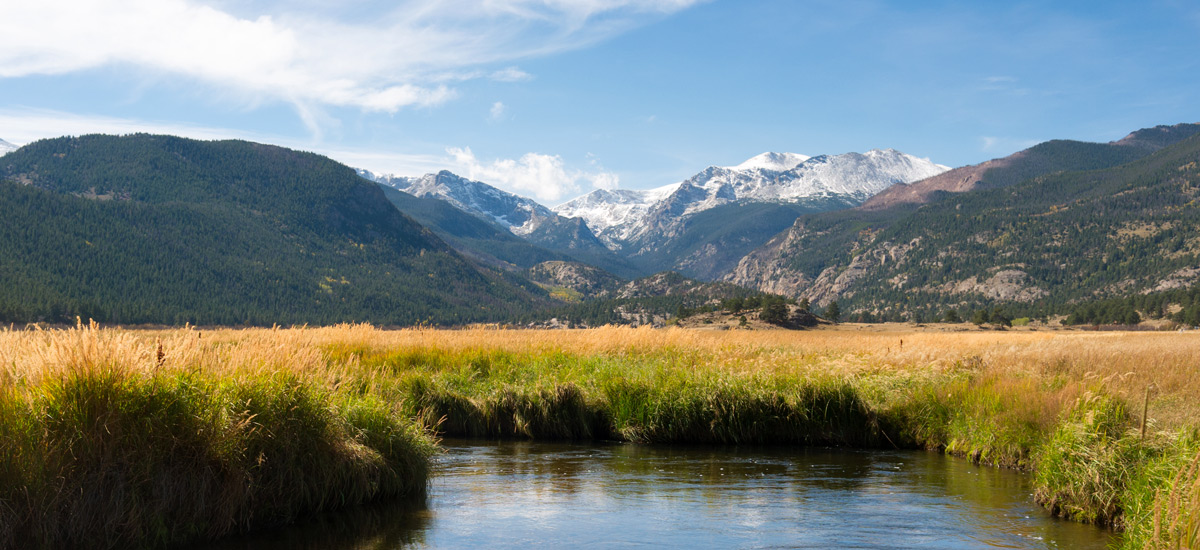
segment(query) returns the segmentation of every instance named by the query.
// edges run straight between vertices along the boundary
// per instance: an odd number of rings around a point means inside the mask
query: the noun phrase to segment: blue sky
[[[163,132],[202,138],[242,138],[316,151],[357,167],[409,176],[445,168],[554,205],[597,187],[646,188],[679,181],[710,165],[732,165],[766,150],[828,155],[888,147],[953,166],[978,163],[1054,137],[1106,142],[1148,125],[1200,122],[1200,3],[1189,1],[1103,2],[946,2],[711,0],[428,0],[323,2],[315,0],[47,0],[36,2],[0,2],[0,138],[17,144],[65,134]]]

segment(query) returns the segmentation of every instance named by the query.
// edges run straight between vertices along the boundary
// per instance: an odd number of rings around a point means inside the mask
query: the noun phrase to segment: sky
[[[814,155],[891,148],[954,167],[1002,157],[1047,139],[1112,141],[1142,127],[1200,121],[1200,3],[1193,0],[976,2],[839,0],[109,0],[0,0],[0,138],[19,145],[43,138],[94,133],[166,133],[204,139],[245,139],[313,151],[373,172],[413,176],[444,169],[553,205],[595,189],[644,189],[680,181],[711,165],[735,165],[766,150]]]

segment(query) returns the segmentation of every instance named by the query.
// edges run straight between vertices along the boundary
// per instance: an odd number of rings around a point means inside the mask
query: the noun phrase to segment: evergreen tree
[[[829,320],[835,323],[839,321],[841,314],[840,307],[836,300],[829,304],[826,308],[825,313],[825,317]]]
[[[782,325],[787,323],[788,319],[788,314],[787,305],[781,297],[771,297],[765,301],[759,318],[765,322],[777,325]]]

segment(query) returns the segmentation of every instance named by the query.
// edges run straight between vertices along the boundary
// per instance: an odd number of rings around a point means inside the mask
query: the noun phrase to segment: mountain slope
[[[2,139],[0,139],[0,156],[2,156],[19,148],[18,146]]]
[[[0,208],[6,213],[0,232],[0,318],[10,321],[73,321],[74,316],[121,323],[285,324],[366,321],[384,324],[409,324],[421,321],[460,322],[510,315],[543,298],[474,267],[436,236],[396,210],[376,186],[359,178],[351,169],[318,155],[240,141],[203,142],[167,136],[136,135],[120,137],[94,135],[38,141],[6,155],[0,185]]]
[[[365,171],[359,172],[366,177],[418,197],[441,199],[464,211],[488,218],[518,235],[529,235],[549,219],[556,217],[549,209],[530,199],[511,194],[484,183],[467,179],[445,170],[415,178],[375,175]]]
[[[880,210],[902,204],[923,204],[936,198],[938,192],[962,192],[978,189],[1003,187],[1034,177],[1059,171],[1091,170],[1115,166],[1129,162],[1200,132],[1200,124],[1179,124],[1172,126],[1161,126],[1135,131],[1119,141],[1107,143],[1092,143],[1064,140],[1054,140],[1042,143],[1004,158],[992,160],[981,164],[958,168],[911,184],[897,184],[870,198],[860,208],[869,210]]]
[[[885,316],[933,315],[938,308],[1008,303],[1012,307],[1036,303],[1051,309],[1078,300],[1165,289],[1200,280],[1200,136],[1193,125],[1137,132],[1125,145],[1049,142],[1005,160],[998,173],[986,172],[971,192],[930,194],[932,201],[922,206],[904,202],[882,209],[865,208],[799,218],[793,227],[741,261],[728,280],[756,288],[809,299],[822,306],[836,299],[844,306]],[[1058,171],[1061,166],[1091,166],[1110,165],[1087,171]],[[1147,133],[1160,139],[1128,145]],[[1162,144],[1192,135],[1160,150]],[[1141,158],[1112,167],[1131,156]]]
[[[501,225],[466,212],[443,200],[423,197],[417,197],[382,184],[380,188],[388,199],[401,211],[432,231],[462,254],[486,265],[507,270],[526,269],[543,262],[572,260],[569,256],[537,246],[515,235]]]

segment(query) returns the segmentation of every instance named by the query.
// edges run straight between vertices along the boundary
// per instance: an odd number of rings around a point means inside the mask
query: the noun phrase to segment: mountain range
[[[489,321],[537,323],[552,316],[571,322],[661,322],[677,310],[711,307],[719,299],[769,292],[824,307],[836,301],[847,319],[933,320],[948,310],[995,308],[1037,317],[1077,310],[1078,304],[1137,296],[1162,296],[1200,283],[1200,124],[1181,124],[1139,130],[1108,144],[1054,139],[1000,159],[953,169],[889,149],[839,155],[764,153],[735,166],[712,166],[683,181],[645,191],[598,191],[552,208],[446,171],[413,178],[375,175],[313,154],[242,141],[198,141],[169,136],[86,136],[38,141],[8,152],[0,169],[0,281],[0,321],[16,322],[88,318],[117,323],[272,324],[365,321],[388,325]]]
[[[0,156],[4,155],[19,148],[17,145],[13,144],[2,139],[0,139]]]
[[[799,214],[853,207],[888,186],[944,172],[949,168],[892,150],[876,150],[865,153],[810,157],[793,153],[764,153],[733,167],[712,166],[684,181],[649,190],[599,190],[551,209],[481,182],[469,180],[446,171],[414,178],[379,175],[359,170],[362,176],[416,197],[438,199],[502,227],[530,243],[627,277],[672,270],[703,279],[713,279],[732,269],[740,258],[791,224]]]

